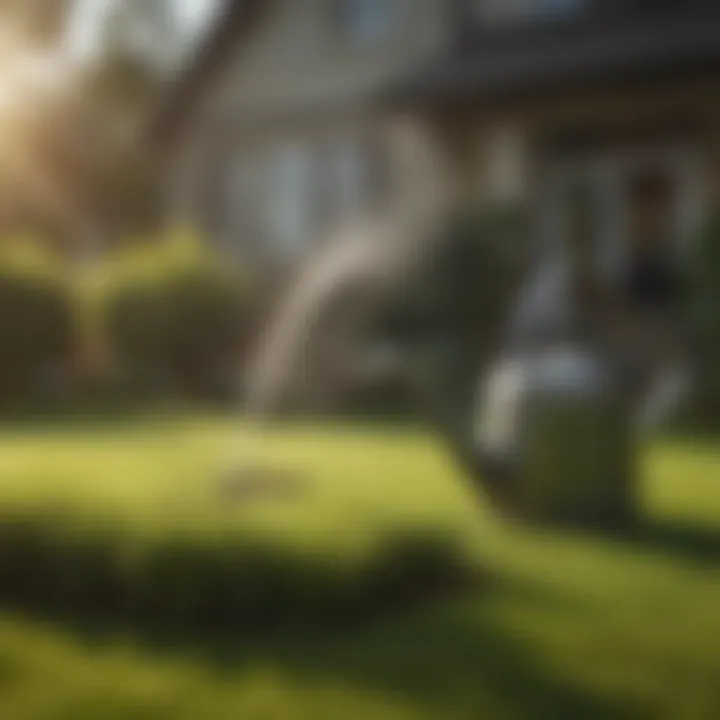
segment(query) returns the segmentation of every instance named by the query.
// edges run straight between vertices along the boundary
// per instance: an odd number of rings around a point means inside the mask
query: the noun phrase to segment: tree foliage
[[[57,42],[63,31],[71,10],[72,0],[0,0],[0,19],[7,30],[14,31],[32,44],[37,44],[46,46]]]

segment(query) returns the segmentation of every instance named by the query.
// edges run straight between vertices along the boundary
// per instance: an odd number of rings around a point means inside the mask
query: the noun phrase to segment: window
[[[349,132],[322,138],[300,138],[277,145],[264,158],[264,173],[247,167],[235,179],[234,200],[236,213],[242,217],[244,227],[249,225],[249,218],[257,217],[262,228],[257,241],[276,257],[295,258],[338,227],[381,211],[389,195],[389,160],[386,147],[381,138],[363,133]],[[246,230],[243,234],[259,235],[257,230]]]
[[[312,232],[312,184],[313,162],[311,148],[302,144],[288,143],[279,147],[273,157],[270,169],[270,186],[267,196],[270,239],[277,251],[293,254],[304,249]]]
[[[499,24],[519,22],[530,20],[563,19],[562,18],[579,14],[585,10],[589,4],[588,0],[478,0],[478,8],[480,19],[484,22]]]
[[[396,0],[341,0],[341,16],[342,24],[348,34],[355,40],[361,43],[373,43],[386,38],[393,26]]]
[[[324,200],[324,218],[331,223],[354,219],[381,211],[390,194],[389,181],[389,160],[386,147],[381,138],[361,133],[340,136],[333,139],[325,149]]]
[[[362,149],[354,138],[345,137],[339,140],[334,147],[335,175],[334,179],[337,196],[337,203],[336,212],[343,217],[352,217],[362,210],[365,198],[365,159]]]

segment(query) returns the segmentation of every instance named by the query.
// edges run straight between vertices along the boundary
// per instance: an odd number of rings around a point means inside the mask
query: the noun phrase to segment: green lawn
[[[720,718],[720,444],[665,443],[647,454],[643,492],[647,525],[633,538],[548,533],[505,527],[477,502],[436,442],[415,432],[327,428],[278,431],[259,439],[222,420],[6,430],[0,435],[0,510],[31,514],[39,507],[69,502],[82,507],[88,523],[131,518],[150,535],[160,532],[251,533],[343,557],[357,555],[394,527],[427,528],[454,534],[487,569],[486,585],[470,595],[379,622],[341,637],[313,633],[222,648],[197,643],[168,652],[120,637],[91,642],[38,618],[6,614],[0,624],[0,718],[206,718],[348,720],[363,718],[631,717]],[[241,457],[293,479],[293,491],[244,501],[230,500],[218,490],[217,479]]]

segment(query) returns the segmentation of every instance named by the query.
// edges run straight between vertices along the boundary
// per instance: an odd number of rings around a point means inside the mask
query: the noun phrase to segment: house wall
[[[200,107],[175,157],[169,202],[176,218],[199,220],[223,246],[257,254],[279,253],[294,258],[309,240],[301,235],[321,236],[323,228],[309,220],[306,234],[299,230],[297,239],[273,240],[268,218],[283,203],[292,204],[292,198],[281,199],[277,184],[283,161],[286,175],[305,173],[306,182],[295,180],[299,193],[336,194],[342,184],[340,165],[354,162],[361,167],[355,172],[381,175],[386,199],[406,204],[418,185],[432,183],[439,193],[448,176],[440,169],[442,150],[420,116],[390,117],[378,108],[373,95],[389,81],[428,60],[449,41],[451,16],[444,0],[396,0],[387,4],[395,9],[388,31],[373,38],[356,38],[342,22],[337,9],[344,3],[331,0],[282,0],[274,4],[241,48],[206,90]],[[325,203],[343,204],[343,200],[325,199]],[[299,159],[302,154],[312,155],[312,161]]]
[[[340,18],[341,0],[278,0],[248,44],[239,50],[222,77],[218,78],[209,104],[211,113],[241,113],[244,118],[251,119],[250,112],[259,115],[285,110],[296,110],[320,104],[337,106],[345,102],[355,104],[363,92],[375,90],[379,83],[416,66],[421,61],[442,48],[447,39],[448,20],[447,5],[441,0],[388,0],[387,5],[394,8],[390,30],[373,39],[361,40],[352,37]]]

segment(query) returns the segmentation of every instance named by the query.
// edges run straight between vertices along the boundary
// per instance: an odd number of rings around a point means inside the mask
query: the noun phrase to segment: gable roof
[[[273,4],[273,0],[224,0],[224,5],[187,64],[181,68],[167,93],[163,95],[147,129],[148,138],[154,144],[163,146],[172,143],[182,132],[209,83],[216,74],[251,34],[253,29],[264,13]]]

